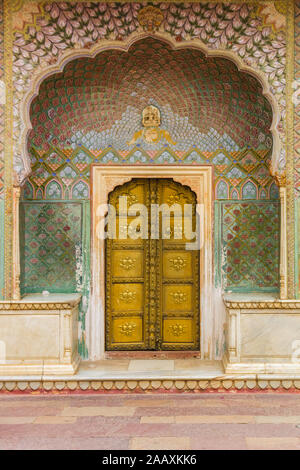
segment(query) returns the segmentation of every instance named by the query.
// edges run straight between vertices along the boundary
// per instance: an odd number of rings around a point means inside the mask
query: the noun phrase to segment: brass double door
[[[193,241],[191,232],[195,230],[196,212],[196,196],[190,189],[169,179],[136,179],[116,188],[110,195],[108,203],[115,209],[109,211],[108,225],[111,236],[106,239],[106,350],[199,350],[199,327],[200,319],[199,296],[199,251],[186,249],[186,243]],[[153,208],[162,205],[177,207],[176,211],[169,214],[159,212],[159,217],[153,217]],[[188,204],[190,209],[183,225],[184,205]],[[141,203],[144,210],[135,211]],[[126,210],[133,211],[134,215],[130,213],[126,215]]]

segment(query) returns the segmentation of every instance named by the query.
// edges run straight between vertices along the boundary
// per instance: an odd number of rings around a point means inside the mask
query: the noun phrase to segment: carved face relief
[[[154,106],[150,105],[145,108],[144,109],[142,113],[142,122],[144,127],[158,127],[160,124],[160,113],[159,109]]]

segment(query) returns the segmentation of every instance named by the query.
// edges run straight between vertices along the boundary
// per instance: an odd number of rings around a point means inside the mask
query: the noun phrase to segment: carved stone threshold
[[[0,310],[12,311],[21,310],[64,310],[72,308],[72,307],[78,305],[75,303],[76,304],[69,303],[71,302],[65,303],[50,303],[52,302],[46,303],[19,303],[15,304],[11,302],[1,302],[0,305]]]
[[[77,294],[49,294],[49,296],[45,296],[38,294],[31,295],[27,295],[23,300],[14,300],[0,301],[0,310],[10,311],[21,310],[66,310],[71,309],[79,304],[81,299],[81,296]]]
[[[278,309],[285,310],[300,309],[300,300],[285,300],[263,301],[231,301],[225,299],[224,302],[226,307],[230,309],[240,309],[240,310],[244,309],[274,310]]]
[[[0,381],[0,393],[6,393],[10,392],[17,393],[39,393],[44,394],[45,392],[66,394],[71,393],[84,393],[88,394],[99,393],[150,393],[148,392],[158,393],[186,392],[195,393],[216,392],[214,393],[239,392],[300,393],[300,375],[295,379],[291,379],[287,377],[278,377],[266,378],[263,376],[254,378],[236,377],[232,378],[228,377],[218,378],[210,380],[173,380],[169,379],[165,380],[109,380],[105,381],[71,380],[44,381],[40,380],[28,381],[21,380],[19,381],[10,380]]]

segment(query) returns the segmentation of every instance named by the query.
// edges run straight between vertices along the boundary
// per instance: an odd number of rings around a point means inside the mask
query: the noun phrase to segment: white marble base
[[[7,361],[7,364],[0,364],[0,377],[4,376],[9,377],[24,377],[38,376],[42,379],[48,376],[58,376],[73,375],[77,372],[81,359],[79,355],[75,355],[71,362],[67,364],[61,364],[57,363],[53,364],[47,364],[46,360],[45,363],[40,365],[29,364],[23,363],[16,364],[11,361]]]
[[[208,362],[202,359],[161,360],[125,359],[81,362],[77,351],[78,337],[77,321],[80,298],[78,294],[52,295],[45,297],[38,295],[27,296],[20,301],[0,302],[0,380],[29,380],[34,377],[38,380],[47,381],[70,380],[85,381],[180,380],[191,381],[264,380],[263,377],[282,378],[293,380],[300,380],[300,301],[281,301],[266,295],[261,297],[257,295],[251,297],[230,295],[225,301],[227,318],[227,347],[223,361]]]
[[[300,365],[286,362],[272,362],[247,362],[247,360],[243,358],[243,362],[233,363],[230,362],[226,354],[223,359],[223,364],[226,377],[227,376],[235,375],[237,376],[248,375],[248,374],[257,376],[259,379],[261,375],[264,375],[282,377],[294,379],[295,378],[300,378]]]
[[[291,376],[300,374],[300,302],[296,300],[287,301],[275,299],[268,295],[263,296],[251,295],[231,294],[225,298],[227,313],[227,350],[223,361],[226,374],[240,374],[244,373],[265,374],[275,374]]]
[[[182,379],[189,380],[198,380],[224,378],[224,369],[221,361],[204,361],[199,359],[173,360],[165,360],[151,361],[147,364],[148,360],[129,360],[127,361],[115,359],[109,360],[94,361],[82,361],[76,373],[71,378],[67,372],[65,375],[56,373],[50,374],[48,369],[47,374],[42,373],[39,379],[48,381],[67,380],[87,381],[116,380],[160,380],[169,379],[178,380]],[[26,375],[16,374],[13,380],[33,380],[34,376]],[[0,381],[4,381],[8,379],[8,375],[0,374]]]
[[[77,349],[78,339],[78,306],[81,297],[77,294],[52,294],[45,296],[37,294],[25,296],[21,301],[0,301],[0,375],[11,376],[38,376],[42,377],[48,375],[72,375],[77,371],[80,360]]]

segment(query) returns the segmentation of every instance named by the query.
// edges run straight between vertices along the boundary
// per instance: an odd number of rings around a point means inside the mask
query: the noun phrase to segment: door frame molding
[[[91,212],[91,296],[87,320],[87,342],[90,360],[97,360],[105,358],[105,241],[96,235],[104,216],[109,194],[115,187],[123,184],[134,178],[171,178],[175,181],[189,187],[197,195],[197,204],[202,204],[202,214],[204,221],[203,231],[204,241],[200,252],[200,349],[202,358],[207,358],[212,340],[214,323],[212,299],[213,295],[213,228],[212,224],[213,218],[213,167],[208,165],[199,166],[189,165],[150,165],[109,165],[93,164],[91,168],[91,201],[92,205]]]

